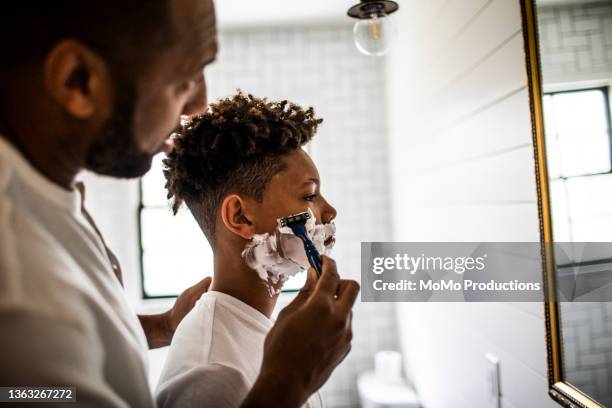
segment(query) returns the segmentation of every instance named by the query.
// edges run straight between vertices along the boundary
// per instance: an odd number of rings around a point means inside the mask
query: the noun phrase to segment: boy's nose
[[[337,213],[336,209],[332,206],[324,199],[323,200],[323,205],[321,211],[321,222],[324,223],[329,223],[335,219],[337,214]]]

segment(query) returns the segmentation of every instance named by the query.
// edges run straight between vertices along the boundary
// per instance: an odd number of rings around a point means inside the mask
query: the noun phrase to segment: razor
[[[300,238],[303,244],[307,258],[310,264],[315,270],[319,278],[322,272],[322,262],[321,257],[314,244],[308,235],[306,228],[306,222],[311,218],[311,214],[308,212],[303,212],[279,219],[280,227],[289,227],[296,236]]]

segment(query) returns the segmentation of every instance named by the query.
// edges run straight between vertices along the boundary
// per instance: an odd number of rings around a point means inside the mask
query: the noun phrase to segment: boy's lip
[[[335,236],[331,235],[333,236],[329,236],[323,243],[325,247],[327,247],[335,243]]]

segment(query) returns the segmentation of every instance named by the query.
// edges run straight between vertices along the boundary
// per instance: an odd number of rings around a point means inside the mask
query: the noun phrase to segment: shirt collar
[[[231,307],[236,311],[244,314],[260,325],[263,331],[269,331],[275,322],[256,309],[239,299],[225,293],[213,290],[210,290],[204,294],[203,297],[213,297],[227,306]]]
[[[17,176],[26,184],[36,192],[56,205],[67,210],[72,213],[79,211],[81,207],[81,195],[78,189],[67,190],[61,187],[47,178],[34,168],[12,144],[0,134],[0,167],[9,167],[0,171],[3,176],[0,182],[0,192],[6,188],[11,176]]]

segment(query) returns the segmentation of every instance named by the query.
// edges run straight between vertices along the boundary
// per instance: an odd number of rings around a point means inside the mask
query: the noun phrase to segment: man
[[[192,115],[206,110],[206,92],[203,69],[215,59],[217,49],[214,11],[211,0],[99,1],[60,0],[51,2],[13,4],[0,15],[0,328],[0,351],[0,386],[75,386],[78,405],[101,407],[141,407],[154,406],[146,375],[146,348],[169,344],[173,330],[210,282],[204,280],[179,297],[173,309],[162,315],[136,318],[127,304],[120,285],[120,268],[82,205],[84,192],[74,182],[82,168],[113,177],[140,177],[150,168],[152,155],[172,149],[169,137],[183,115]],[[333,261],[326,258],[320,282],[309,281],[294,301],[282,311],[273,330],[267,335],[261,372],[242,405],[246,407],[267,406],[298,407],[322,384],[351,348],[351,309],[359,289],[356,282],[339,280]]]

